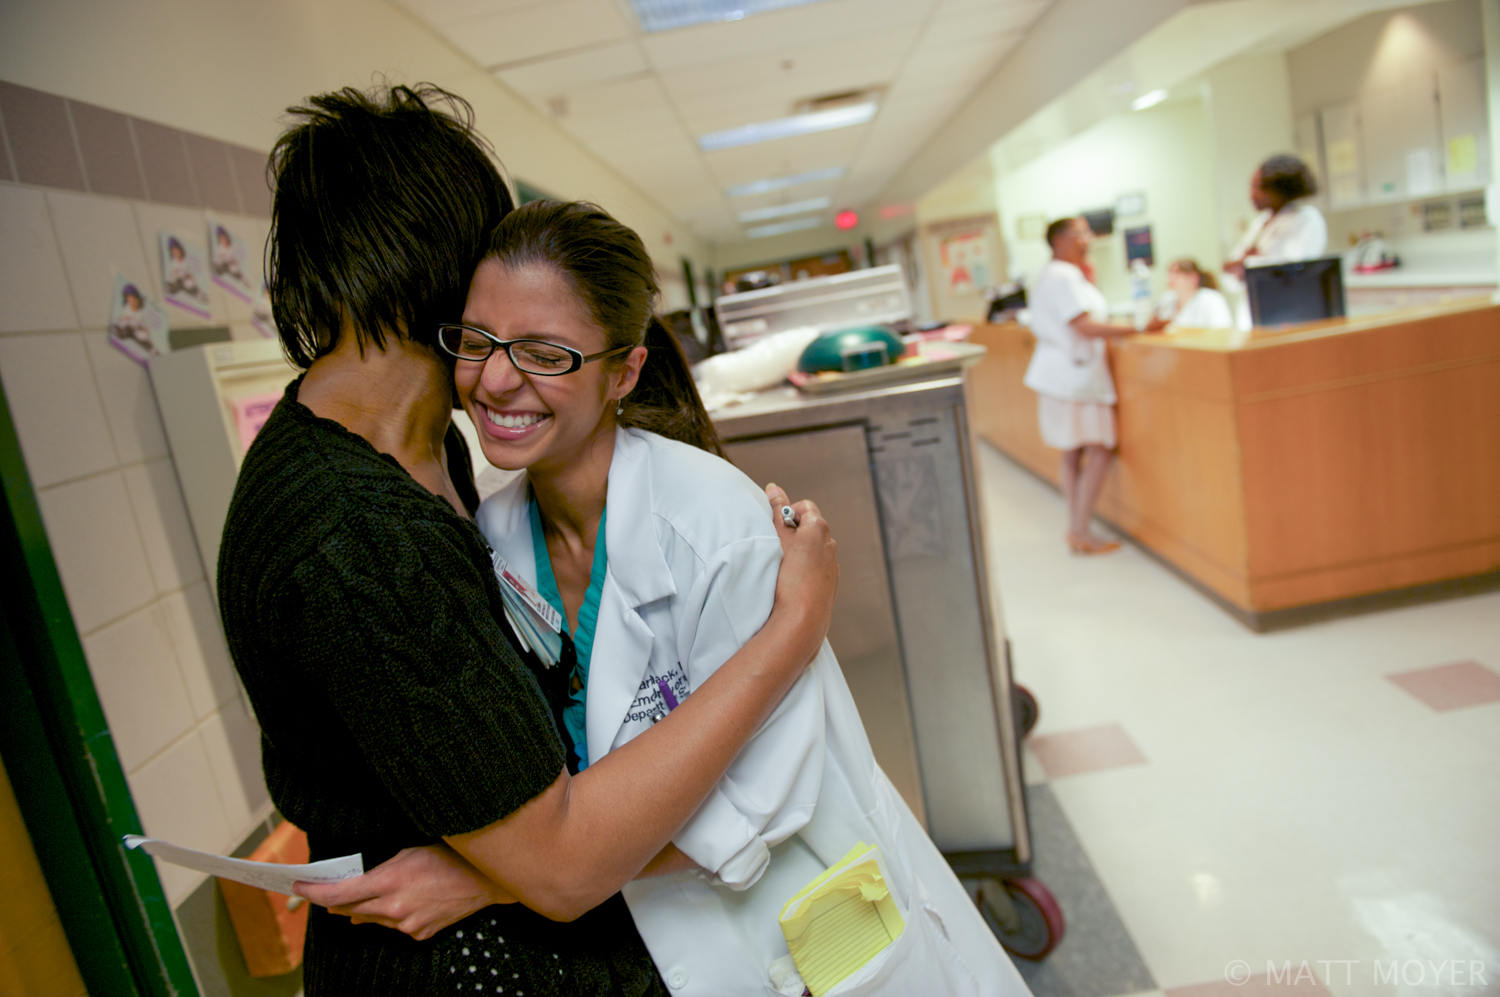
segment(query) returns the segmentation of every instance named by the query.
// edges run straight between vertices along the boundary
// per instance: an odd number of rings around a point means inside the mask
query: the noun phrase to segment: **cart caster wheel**
[[[1039,717],[1039,705],[1034,695],[1024,686],[1012,683],[1012,703],[1017,725],[1021,738],[1025,738],[1034,729]]]
[[[1042,960],[1062,941],[1066,928],[1065,917],[1054,896],[1040,880],[1028,878],[1001,881],[990,879],[981,880],[976,902],[985,920],[1005,949],[1017,956],[1031,960]]]

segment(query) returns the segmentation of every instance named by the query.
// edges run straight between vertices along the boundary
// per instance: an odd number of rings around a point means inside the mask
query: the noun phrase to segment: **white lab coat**
[[[1319,209],[1306,198],[1288,203],[1275,213],[1267,209],[1259,213],[1230,255],[1231,259],[1242,259],[1247,268],[1316,259],[1326,254],[1328,237],[1326,220]],[[1248,298],[1241,298],[1236,311],[1236,326],[1242,330],[1250,330],[1252,321]],[[1243,285],[1236,281],[1230,285],[1233,290],[1239,291]]]
[[[1276,212],[1266,209],[1258,214],[1230,255],[1231,260],[1243,258],[1247,267],[1293,262],[1320,258],[1326,253],[1328,236],[1326,221],[1317,207],[1304,198],[1289,203]]]
[[[1117,400],[1108,366],[1105,342],[1101,338],[1084,336],[1072,328],[1071,321],[1085,313],[1097,322],[1108,320],[1108,304],[1103,295],[1074,264],[1053,258],[1041,271],[1029,294],[1030,326],[1036,337],[1036,345],[1024,378],[1024,384],[1036,392],[1063,400],[1112,404]]]
[[[1228,303],[1224,295],[1215,289],[1200,287],[1176,313],[1169,322],[1169,328],[1216,329],[1234,327],[1234,320]]]
[[[668,988],[685,997],[762,997],[771,993],[768,964],[787,951],[777,920],[783,902],[860,840],[879,846],[894,878],[893,889],[906,914],[908,930],[881,956],[835,991],[853,997],[923,995],[1026,995],[1028,990],[947,864],[876,764],[858,713],[832,652],[825,643],[820,655],[733,764],[718,786],[673,841],[705,871],[636,881],[622,891]],[[590,665],[586,725],[591,762],[646,730],[662,702],[656,679],[666,679],[679,700],[704,681],[758,631],[770,614],[781,551],[762,490],[730,464],[708,453],[643,431],[618,429],[608,481],[607,568]],[[476,520],[488,540],[514,568],[534,580],[535,566],[523,477],[484,501]]]

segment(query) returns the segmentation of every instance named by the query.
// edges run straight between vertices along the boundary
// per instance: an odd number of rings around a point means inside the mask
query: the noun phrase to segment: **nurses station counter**
[[[1500,306],[1482,298],[1440,306],[1254,331],[1247,340],[1228,330],[1186,330],[1170,336],[1134,336],[1109,344],[1118,397],[1119,456],[1097,508],[1102,517],[1193,581],[1253,629],[1263,630],[1371,602],[1378,593],[1477,590],[1500,578]],[[978,326],[972,339],[989,350],[974,371],[970,418],[980,436],[1022,465],[1056,484],[1059,453],[1044,446],[1037,431],[1035,395],[1021,383],[1035,338],[1020,324]]]

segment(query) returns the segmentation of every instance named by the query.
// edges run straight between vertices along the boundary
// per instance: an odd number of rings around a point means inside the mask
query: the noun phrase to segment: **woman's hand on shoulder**
[[[773,615],[796,613],[801,615],[807,633],[816,635],[810,656],[815,655],[830,626],[838,581],[837,544],[826,521],[815,503],[809,499],[793,503],[779,486],[769,483],[765,489],[777,533],[783,547],[783,557],[777,579]],[[787,526],[780,510],[789,505],[796,514],[797,526]]]
[[[332,884],[298,883],[297,894],[338,914],[350,917],[354,924],[373,923],[398,930],[420,941],[431,937],[443,929],[491,905],[516,901],[448,845],[441,844],[404,849],[366,874]]]

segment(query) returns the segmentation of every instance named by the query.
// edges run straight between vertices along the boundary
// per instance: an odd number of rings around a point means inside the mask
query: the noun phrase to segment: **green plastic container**
[[[870,326],[825,333],[812,342],[802,353],[797,368],[804,373],[866,369],[896,362],[903,355],[905,347],[899,337],[884,327]],[[878,345],[884,345],[885,349],[883,359]]]

